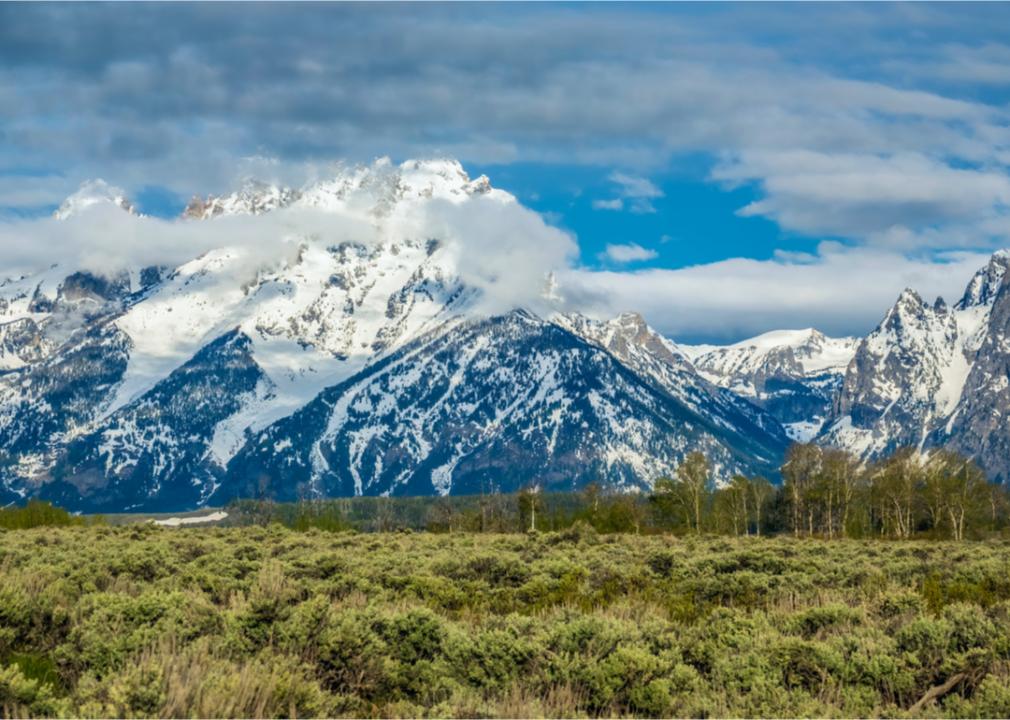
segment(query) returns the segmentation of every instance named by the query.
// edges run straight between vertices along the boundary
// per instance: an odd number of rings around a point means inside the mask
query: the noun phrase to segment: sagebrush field
[[[824,541],[787,538],[675,538],[670,536],[600,535],[581,525],[560,533],[516,535],[297,532],[278,526],[169,530],[137,525],[0,531],[0,708],[5,716],[606,716],[1010,716],[1010,542],[981,543]]]

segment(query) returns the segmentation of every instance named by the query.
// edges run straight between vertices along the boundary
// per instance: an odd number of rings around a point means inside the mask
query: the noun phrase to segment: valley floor
[[[1010,543],[870,542],[748,538],[677,538],[660,535],[599,535],[582,525],[559,533],[515,535],[296,532],[279,526],[158,528],[141,524],[0,531],[0,715],[216,717],[371,716],[521,717],[552,716],[1009,716],[1010,703]]]

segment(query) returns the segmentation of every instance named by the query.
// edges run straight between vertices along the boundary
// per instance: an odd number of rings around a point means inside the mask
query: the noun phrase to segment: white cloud
[[[627,244],[608,244],[603,254],[605,258],[617,263],[629,263],[649,260],[657,257],[657,253],[653,250],[645,248],[638,244],[634,243]]]
[[[652,214],[657,212],[657,210],[650,200],[643,198],[636,198],[632,200],[631,199],[629,208],[632,213],[639,214]]]
[[[617,198],[604,200],[593,200],[593,208],[600,210],[621,210],[627,207],[632,213],[641,214],[655,213],[656,209],[652,203],[652,199],[664,197],[664,193],[653,183],[649,179],[615,171],[610,174],[608,178],[616,186]]]
[[[157,265],[177,266],[217,247],[237,247],[246,261],[234,271],[250,279],[260,270],[281,264],[298,252],[299,241],[309,236],[334,244],[345,242],[373,245],[408,238],[438,238],[454,256],[462,282],[481,291],[484,312],[504,312],[514,307],[538,304],[548,272],[569,265],[578,250],[572,236],[545,223],[541,216],[517,203],[476,196],[462,203],[434,200],[416,204],[379,222],[367,211],[327,212],[295,206],[255,216],[244,215],[224,216],[203,221],[169,220],[131,215],[108,203],[93,204],[64,220],[49,218],[0,222],[0,267],[7,278],[30,274],[57,263],[69,273],[80,269],[110,276],[121,270]]]
[[[635,176],[620,172],[614,171],[608,178],[619,187],[619,193],[622,197],[629,198],[659,198],[664,196],[663,192],[653,183],[646,178]]]
[[[0,222],[0,266],[12,276],[60,263],[70,271],[80,269],[109,273],[121,268],[158,264],[177,265],[223,244],[241,247],[249,261],[235,271],[249,276],[291,258],[301,237],[314,236],[329,242],[381,243],[396,237],[439,237],[449,246],[465,283],[482,290],[486,312],[501,312],[520,305],[542,310],[544,277],[555,270],[563,308],[608,317],[627,310],[641,311],[654,326],[674,337],[730,341],[776,328],[813,326],[833,334],[862,334],[872,328],[904,287],[912,287],[928,298],[942,294],[950,303],[959,298],[971,274],[985,263],[989,254],[968,251],[910,258],[907,250],[932,241],[896,229],[872,246],[845,247],[837,243],[822,243],[816,253],[780,252],[771,260],[733,259],[674,270],[653,268],[636,271],[591,271],[572,265],[578,249],[572,237],[519,204],[477,197],[460,204],[432,200],[392,221],[376,224],[373,217],[290,208],[258,216],[233,216],[204,221],[172,221],[132,216],[110,205],[94,205],[62,222],[51,218]],[[655,259],[656,251],[636,243],[608,244],[601,258],[618,265]],[[991,222],[991,232],[1010,230],[1006,219]]]
[[[907,59],[894,59],[884,63],[886,68],[907,77],[913,77],[923,80],[942,80],[962,84],[968,83],[986,86],[1003,86],[1010,85],[1010,81],[1006,69],[1010,62],[1010,47],[993,43],[978,47],[956,43],[941,47],[933,58],[919,58],[917,63]]]
[[[895,227],[910,229],[970,223],[1000,215],[1010,203],[1010,178],[1001,170],[987,167],[957,168],[920,153],[899,153],[887,155],[815,152],[807,150],[745,152],[727,159],[713,171],[713,179],[730,184],[758,181],[765,196],[738,211],[743,215],[769,217],[786,229],[811,234],[825,234],[866,240],[892,232]]]
[[[725,341],[733,341],[773,329],[815,327],[832,334],[863,334],[872,329],[906,286],[913,288],[929,300],[940,294],[950,302],[959,299],[971,275],[988,261],[989,254],[968,252],[945,255],[938,263],[927,259],[912,259],[888,250],[861,248],[847,249],[827,244],[818,256],[786,257],[769,260],[735,259],[673,270],[652,268],[633,272],[603,272],[573,269],[559,275],[560,292],[569,308],[606,318],[627,310],[640,311],[657,329],[673,337]]]

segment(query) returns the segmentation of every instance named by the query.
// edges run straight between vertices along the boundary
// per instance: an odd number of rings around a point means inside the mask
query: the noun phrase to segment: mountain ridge
[[[7,438],[0,476],[6,495],[48,497],[72,508],[93,510],[186,509],[252,488],[251,460],[256,441],[314,413],[321,418],[303,444],[274,442],[268,465],[280,479],[299,456],[325,470],[321,458],[343,453],[340,468],[276,486],[276,494],[353,493],[458,492],[482,482],[507,490],[529,482],[573,488],[590,481],[641,491],[673,468],[694,445],[707,448],[720,478],[739,472],[773,474],[788,439],[766,413],[703,379],[673,345],[633,315],[615,320],[609,346],[600,335],[606,324],[522,309],[489,313],[482,303],[483,286],[471,284],[461,272],[459,251],[445,238],[429,235],[418,214],[447,205],[483,213],[494,207],[518,207],[513,196],[491,187],[486,178],[470,179],[457,162],[408,162],[397,166],[381,161],[293,191],[249,184],[224,199],[209,198],[178,222],[214,224],[230,216],[256,217],[304,210],[365,219],[377,234],[368,241],[312,234],[285,238],[272,262],[255,264],[254,248],[223,242],[177,267],[130,268],[104,275],[59,268],[8,285],[2,308],[10,321],[34,322],[39,358],[20,346],[0,384],[0,439]],[[103,203],[130,212],[116,191],[107,191],[69,205],[64,220]],[[323,410],[353,391],[346,428],[336,435],[325,431],[335,421]],[[385,393],[389,425],[372,424],[365,390]],[[412,369],[393,378],[385,369],[393,357]],[[434,418],[412,435],[410,417]],[[370,434],[352,448],[343,442]],[[486,348],[477,356],[467,342]],[[452,231],[443,221],[431,227]]]
[[[471,180],[457,161],[378,161],[294,188],[247,182],[234,193],[194,200],[177,223],[216,223],[223,218],[309,212],[364,224],[334,224],[332,232],[281,236],[267,261],[252,246],[228,242],[175,266],[130,267],[101,274],[57,266],[0,284],[0,489],[4,501],[41,495],[78,510],[186,509],[249,494],[293,499],[338,494],[456,493],[534,485],[571,490],[593,481],[624,491],[644,491],[695,448],[708,453],[719,483],[737,473],[774,475],[791,441],[841,446],[870,461],[901,446],[955,448],[978,460],[993,479],[1004,480],[1010,439],[998,421],[1010,407],[1003,342],[1010,332],[1010,292],[1005,289],[1010,252],[1000,250],[972,279],[957,304],[927,303],[910,288],[902,293],[874,331],[863,338],[830,338],[812,328],[770,332],[726,346],[685,346],[663,336],[632,311],[606,321],[551,309],[552,279],[544,277],[543,306],[488,310],[482,303],[488,289],[465,275],[449,221],[424,222],[426,214],[449,206],[480,215],[494,208],[519,208],[517,200],[482,177]],[[56,212],[58,221],[86,214],[102,204],[136,215],[134,206],[117,187],[89,182]]]

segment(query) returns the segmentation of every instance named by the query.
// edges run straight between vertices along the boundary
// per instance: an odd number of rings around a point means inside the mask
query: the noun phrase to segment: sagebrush
[[[1006,717],[1010,711],[1010,543],[837,541],[803,539],[599,535],[583,524],[560,533],[514,535],[293,531],[279,526],[172,530],[136,525],[123,527],[66,527],[0,532],[0,707],[5,716],[293,717],[298,716],[894,716],[913,715]],[[924,695],[954,677],[956,684],[933,701],[916,706]]]

